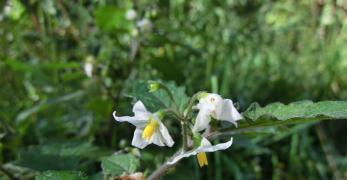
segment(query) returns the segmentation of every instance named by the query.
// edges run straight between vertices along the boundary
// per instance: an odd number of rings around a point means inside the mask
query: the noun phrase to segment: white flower
[[[224,143],[221,143],[216,145],[212,145],[207,139],[203,137],[201,141],[201,143],[199,147],[193,150],[185,152],[182,152],[170,161],[168,163],[169,165],[174,164],[183,158],[188,157],[195,155],[197,155],[198,162],[200,167],[201,167],[208,164],[207,158],[205,152],[214,152],[219,150],[223,150],[228,148],[232,145],[233,141],[233,140],[232,136],[231,139],[228,141]]]
[[[206,93],[199,101],[199,102],[196,107],[199,111],[193,129],[194,132],[198,132],[207,128],[212,117],[215,119],[219,120],[228,121],[236,125],[236,121],[242,119],[242,117],[238,111],[236,109],[233,104],[232,100],[228,99],[223,99],[220,95],[211,93]]]
[[[84,69],[85,74],[89,77],[92,77],[93,71],[93,67],[94,57],[92,56],[87,56],[83,67]]]
[[[143,149],[149,144],[153,143],[159,146],[166,146],[173,147],[174,142],[165,126],[161,121],[158,113],[152,113],[146,110],[145,106],[141,101],[137,101],[133,107],[134,116],[130,117],[131,116],[124,116],[120,117],[116,116],[116,111],[113,112],[114,119],[120,122],[128,122],[132,124],[136,127],[132,141],[132,145],[139,148]]]
[[[129,20],[134,20],[136,18],[137,14],[135,10],[133,9],[129,9],[126,13],[126,19]]]
[[[90,62],[86,62],[84,65],[84,69],[85,73],[88,77],[92,77],[93,68],[93,64]]]
[[[151,21],[146,18],[144,18],[137,22],[137,25],[141,31],[147,32],[151,30],[152,25]]]
[[[6,4],[4,8],[4,13],[5,15],[9,15],[10,14],[12,9],[13,9],[12,4],[9,0],[9,3]]]

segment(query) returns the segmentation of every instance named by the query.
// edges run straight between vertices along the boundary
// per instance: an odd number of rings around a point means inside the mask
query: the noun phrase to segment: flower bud
[[[150,82],[148,88],[149,88],[149,92],[153,92],[157,91],[160,87],[160,84],[157,82]]]
[[[159,119],[162,120],[164,118],[165,114],[165,112],[161,110],[156,113]]]

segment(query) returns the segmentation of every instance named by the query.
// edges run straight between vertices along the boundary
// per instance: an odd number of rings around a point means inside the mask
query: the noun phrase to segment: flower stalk
[[[181,122],[182,135],[183,149],[184,151],[188,150],[188,144],[187,140],[188,136],[187,129],[187,123],[184,121]]]

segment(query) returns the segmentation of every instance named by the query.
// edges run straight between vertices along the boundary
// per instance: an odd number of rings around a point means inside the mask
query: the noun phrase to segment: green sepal
[[[200,133],[193,133],[193,144],[194,148],[195,148],[199,147],[201,143],[202,137]]]
[[[156,112],[157,115],[160,120],[162,120],[165,116],[165,111],[161,110],[160,110]]]

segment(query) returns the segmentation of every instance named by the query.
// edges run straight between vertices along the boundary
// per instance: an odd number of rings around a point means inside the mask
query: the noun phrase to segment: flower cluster
[[[229,148],[232,144],[233,140],[231,137],[229,141],[220,144],[212,145],[208,139],[204,136],[209,129],[210,123],[212,119],[230,122],[236,126],[238,120],[242,119],[242,117],[235,107],[230,99],[223,99],[220,95],[211,93],[201,92],[192,97],[191,101],[198,100],[197,104],[187,108],[188,111],[194,109],[199,110],[195,118],[187,118],[190,123],[182,122],[188,127],[183,127],[184,129],[188,129],[191,133],[186,133],[183,138],[187,138],[191,140],[191,144],[188,148],[184,148],[172,159],[167,164],[173,164],[177,162],[181,159],[189,156],[196,155],[198,160],[199,166],[202,167],[209,164],[205,152],[212,152]],[[112,113],[116,121],[123,122],[128,122],[132,124],[136,127],[132,141],[132,145],[142,149],[152,143],[161,146],[173,147],[174,142],[168,130],[163,123],[165,114],[164,111],[160,111],[153,113],[148,111],[145,106],[141,101],[137,101],[133,107],[134,116],[117,116],[115,111]],[[155,91],[161,87],[150,84],[150,92]],[[184,117],[187,117],[185,112]],[[201,132],[205,131],[205,133]]]

